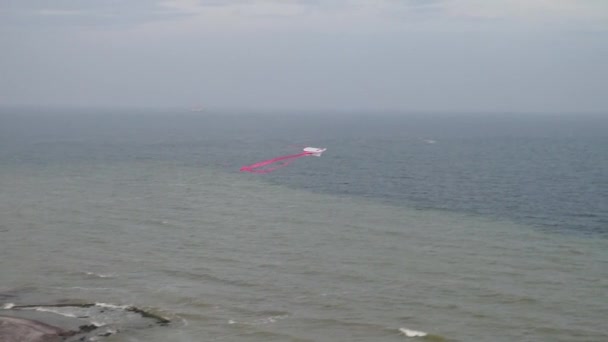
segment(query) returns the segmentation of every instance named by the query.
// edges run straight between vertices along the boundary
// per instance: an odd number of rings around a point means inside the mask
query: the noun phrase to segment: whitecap
[[[230,324],[238,324],[255,326],[258,325],[265,325],[274,323],[280,320],[288,318],[288,315],[275,315],[277,316],[272,316],[255,319],[251,321],[245,321],[239,322],[231,319],[227,322]]]
[[[116,305],[105,303],[101,303],[97,302],[99,303],[95,303],[96,306],[101,307],[115,309],[119,309],[124,310],[130,308],[130,306],[128,305]]]
[[[405,328],[399,328],[399,331],[408,337],[423,337],[428,335],[426,332],[413,330]]]
[[[264,318],[262,318],[255,320],[253,324],[256,325],[262,325],[274,323],[279,320],[284,319],[288,317],[288,315],[278,315],[276,316],[271,316]]]
[[[115,276],[112,274],[103,274],[91,272],[85,272],[87,275],[100,278],[112,278]]]
[[[77,315],[73,313],[67,308],[61,308],[41,307],[33,307],[27,309],[42,312],[48,312],[64,316],[66,317],[77,318]]]

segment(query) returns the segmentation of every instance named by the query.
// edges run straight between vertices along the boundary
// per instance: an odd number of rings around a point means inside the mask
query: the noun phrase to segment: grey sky
[[[608,112],[608,0],[223,0],[132,0],[128,1],[102,0],[0,0],[0,105],[46,105],[190,106],[201,105],[211,108],[242,108],[283,110],[393,110],[521,112]]]

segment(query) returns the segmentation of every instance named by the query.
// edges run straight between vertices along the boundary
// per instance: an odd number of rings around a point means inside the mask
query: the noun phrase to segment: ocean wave
[[[408,329],[409,328],[399,328],[399,331],[408,337],[424,337],[428,335],[428,333],[426,332]]]
[[[265,325],[274,323],[280,320],[288,318],[290,316],[287,314],[281,314],[283,315],[278,315],[259,318],[249,321],[238,321],[231,319],[227,322],[230,324],[234,324],[251,325],[255,326],[260,325]]]
[[[432,334],[422,331],[414,330],[403,327],[398,329],[400,333],[404,335],[409,338],[422,338],[424,341],[443,342],[447,340],[443,337],[438,335]]]
[[[102,278],[113,278],[116,276],[113,274],[105,274],[90,272],[85,272],[85,274],[93,277]]]

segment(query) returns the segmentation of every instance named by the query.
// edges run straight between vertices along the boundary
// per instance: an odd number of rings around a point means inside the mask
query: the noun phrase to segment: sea
[[[0,109],[0,295],[0,306],[75,301],[137,306],[167,318],[170,325],[123,330],[103,341],[232,341],[237,342],[304,341],[519,341],[608,342],[608,114],[555,114],[336,112],[191,111],[179,109],[4,108]],[[297,154],[306,146],[328,148],[321,157],[303,157],[267,175],[239,172],[241,166],[283,155]]]

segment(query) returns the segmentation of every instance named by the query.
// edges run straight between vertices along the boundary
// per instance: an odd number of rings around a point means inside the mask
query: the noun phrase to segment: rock
[[[58,342],[62,341],[68,336],[73,335],[72,332],[37,321],[22,318],[6,316],[0,316],[0,341],[7,342]]]
[[[103,337],[114,335],[124,329],[141,329],[156,326],[164,326],[171,324],[169,320],[156,313],[131,306],[122,306],[100,303],[58,303],[56,304],[30,304],[24,305],[4,304],[0,312],[0,342],[59,342],[82,341],[96,341]]]

